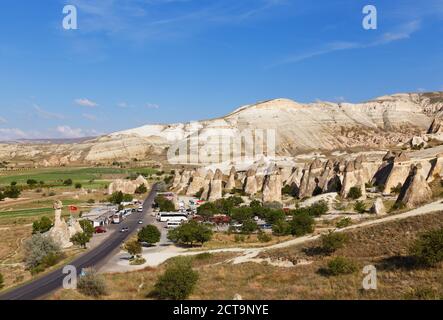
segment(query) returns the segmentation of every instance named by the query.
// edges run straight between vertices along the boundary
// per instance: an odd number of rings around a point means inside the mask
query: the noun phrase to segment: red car
[[[96,227],[95,229],[95,233],[99,234],[104,233],[105,233],[108,231],[102,227]]]

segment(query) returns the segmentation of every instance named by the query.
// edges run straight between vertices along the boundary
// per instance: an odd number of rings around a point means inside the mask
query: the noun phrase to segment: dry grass
[[[234,265],[224,263],[234,253],[212,255],[193,260],[193,265],[199,272],[200,278],[191,299],[215,299],[230,300],[238,293],[245,299],[257,299],[261,300],[280,299],[412,299],[421,298],[443,298],[443,264],[431,269],[408,268],[408,247],[419,233],[443,226],[442,213],[435,213],[356,230],[349,232],[349,241],[343,248],[338,250],[333,256],[345,256],[356,262],[361,271],[364,265],[372,264],[377,267],[378,289],[374,291],[362,291],[362,281],[364,276],[362,272],[334,277],[327,277],[319,273],[320,269],[326,266],[331,257],[312,254],[312,249],[318,246],[320,242],[313,242],[308,245],[296,246],[262,253],[261,257],[282,258],[296,262],[300,259],[304,259],[312,263],[291,268],[281,268],[263,264],[250,263]],[[158,268],[123,274],[106,274],[110,294],[103,299],[145,299],[147,294],[152,288],[158,276],[164,271],[165,264]],[[74,291],[59,291],[50,299],[85,299],[87,298]]]

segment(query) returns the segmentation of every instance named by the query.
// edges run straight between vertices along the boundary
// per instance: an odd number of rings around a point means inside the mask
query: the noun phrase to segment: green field
[[[92,188],[98,188],[102,187],[107,183],[106,179],[112,179],[118,176],[125,177],[132,175],[141,174],[148,175],[155,174],[157,170],[150,168],[118,169],[120,168],[52,168],[50,169],[34,169],[21,172],[12,171],[10,172],[2,172],[0,176],[0,186],[8,185],[12,182],[16,182],[20,185],[25,185],[28,179],[32,179],[39,182],[42,181],[46,184],[63,186],[63,181],[71,178],[74,183],[81,183],[83,187]]]

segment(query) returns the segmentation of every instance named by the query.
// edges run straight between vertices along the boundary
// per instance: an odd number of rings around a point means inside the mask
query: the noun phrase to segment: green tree
[[[120,191],[118,192],[114,192],[109,198],[109,202],[112,202],[110,203],[118,205],[121,204],[123,201],[123,196],[124,196],[122,192]]]
[[[12,199],[16,199],[20,197],[21,193],[21,189],[15,184],[10,183],[12,184],[11,185],[6,187],[3,193],[4,193],[4,196]]]
[[[142,194],[147,193],[148,190],[145,184],[142,184],[136,188],[135,193],[138,194]]]
[[[434,266],[443,261],[443,228],[434,230],[424,233],[422,233],[419,237],[413,244],[410,248],[410,252],[416,259],[419,263],[425,266],[430,267]]]
[[[140,255],[142,252],[142,247],[139,241],[130,241],[126,243],[125,244],[123,248],[130,254],[132,258],[135,256]]]
[[[158,207],[159,207],[160,211],[165,212],[170,212],[175,211],[175,206],[173,202],[169,200],[162,196],[158,196],[155,198],[155,202]]]
[[[139,231],[138,236],[138,241],[147,243],[150,245],[152,245],[159,242],[161,237],[161,233],[157,227],[153,225],[149,225],[144,227]]]
[[[81,189],[82,188],[82,184],[80,183],[76,183],[75,186],[76,189]]]
[[[79,223],[82,228],[83,232],[87,234],[90,238],[92,237],[95,231],[95,227],[94,229],[93,224],[91,221],[84,219],[85,220],[80,220]]]
[[[287,221],[283,220],[277,220],[272,226],[272,230],[274,235],[279,236],[285,236],[291,234],[291,227],[289,223]]]
[[[2,274],[0,272],[0,290],[4,288],[4,278]]]
[[[91,237],[86,233],[84,232],[80,232],[71,237],[70,241],[75,244],[83,248],[86,248],[86,244],[89,242]]]
[[[66,186],[72,186],[73,182],[72,179],[69,178],[69,179],[64,180],[63,184]]]
[[[362,196],[362,191],[360,187],[353,186],[355,187],[351,187],[348,193],[348,198],[351,199],[355,200],[361,198]]]
[[[27,181],[27,185],[32,188],[39,183],[35,180],[33,179],[28,179]]]
[[[208,241],[212,238],[212,230],[207,226],[199,223],[193,220],[192,220],[168,232],[168,238],[172,241],[177,243],[181,243],[192,246],[194,243],[198,243],[203,244]]]
[[[50,218],[49,217],[43,216],[41,219],[33,222],[33,234],[38,233],[44,233],[48,231],[52,228],[53,224]]]
[[[159,277],[154,287],[154,291],[152,292],[157,298],[167,300],[183,300],[189,297],[193,290],[198,280],[198,273],[192,269],[191,260],[182,257],[177,259],[170,265],[167,268],[163,275]]]
[[[0,201],[3,201],[5,198],[6,197],[2,191],[0,191]]]
[[[206,220],[208,220],[216,214],[220,213],[219,212],[218,208],[214,205],[216,204],[211,202],[206,202],[198,207],[197,210],[197,214],[201,216]]]
[[[314,230],[314,226],[315,222],[313,218],[313,217],[308,214],[304,213],[300,213],[302,214],[295,214],[290,222],[290,224],[291,234],[295,236],[302,236],[313,232]]]
[[[256,222],[252,219],[248,219],[244,221],[243,221],[241,229],[242,233],[246,234],[250,234],[254,232],[258,229],[258,226]]]
[[[24,254],[25,258],[24,261],[27,268],[32,271],[43,271],[47,265],[45,264],[45,258],[50,255],[54,257],[61,257],[61,251],[60,246],[49,237],[45,237],[40,233],[36,233],[29,239],[24,242]],[[52,260],[51,259],[47,259],[46,261]]]

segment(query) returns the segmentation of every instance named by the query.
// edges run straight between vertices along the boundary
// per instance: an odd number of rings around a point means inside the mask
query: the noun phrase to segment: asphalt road
[[[143,213],[135,213],[131,215],[118,226],[118,230],[124,227],[129,227],[129,232],[123,233],[116,231],[112,234],[99,246],[83,254],[68,264],[76,267],[77,273],[80,274],[82,269],[92,267],[99,269],[112,255],[112,254],[120,249],[122,243],[139,228],[138,220],[142,220],[146,221],[153,202],[157,193],[155,184],[145,200],[143,206]],[[63,267],[58,269],[31,282],[0,295],[0,300],[32,300],[39,299],[62,287],[64,277],[67,275],[63,273]]]

